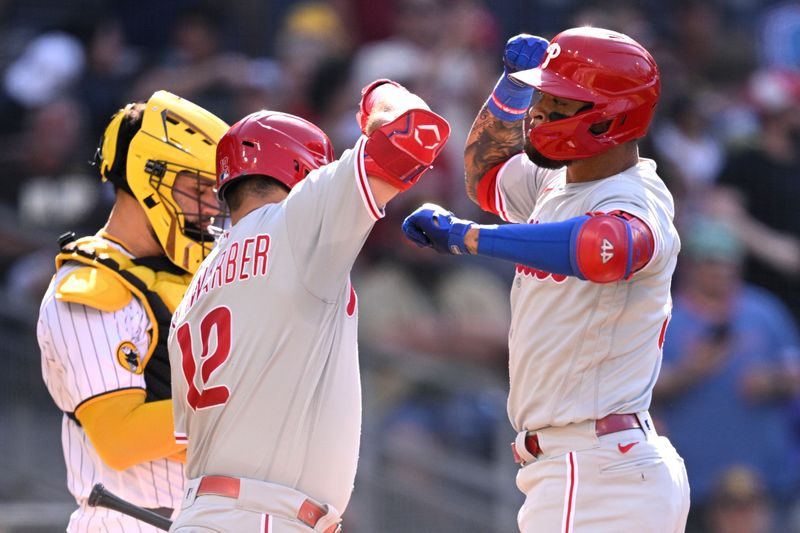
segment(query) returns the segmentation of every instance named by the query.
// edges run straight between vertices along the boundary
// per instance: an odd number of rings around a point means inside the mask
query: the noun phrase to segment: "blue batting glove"
[[[499,79],[487,103],[490,110],[496,117],[506,121],[516,121],[524,118],[530,103],[533,92],[533,87],[523,85],[508,76],[512,73],[537,67],[540,63],[549,44],[546,39],[528,34],[520,34],[509,39],[506,45],[503,58],[504,66],[504,73]]]
[[[550,42],[544,38],[523,33],[510,38],[507,42],[503,58],[505,74],[536,68],[540,64]]]
[[[426,203],[407,217],[402,224],[402,228],[407,238],[421,247],[430,247],[440,253],[446,253],[458,255],[469,253],[464,243],[465,235],[474,223],[470,221],[456,218],[453,213],[435,204]]]

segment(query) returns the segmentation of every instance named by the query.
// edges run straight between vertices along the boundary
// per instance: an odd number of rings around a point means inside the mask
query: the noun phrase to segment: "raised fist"
[[[550,42],[542,37],[534,36],[529,34],[521,33],[511,38],[507,41],[503,57],[505,73],[508,74],[537,67],[541,61]]]
[[[504,72],[500,77],[487,103],[488,108],[494,116],[506,121],[513,121],[522,120],[527,112],[533,93],[533,88],[511,77],[513,73],[538,67],[550,43],[546,39],[528,34],[518,34],[507,41],[503,56],[504,66]]]

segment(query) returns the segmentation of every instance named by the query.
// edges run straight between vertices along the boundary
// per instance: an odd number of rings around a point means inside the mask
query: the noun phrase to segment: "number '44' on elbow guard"
[[[647,264],[654,254],[654,240],[651,230],[643,221],[627,213],[617,211],[612,213],[593,213],[572,233],[570,245],[572,251],[571,256],[574,262],[573,268],[581,278],[598,283],[607,283],[627,279]]]
[[[403,191],[407,190],[419,180],[423,173],[430,169],[432,163],[442,150],[450,134],[450,127],[447,121],[436,113],[422,109],[412,109],[405,112],[395,119],[372,132],[366,141],[364,160],[366,175],[378,178]]]

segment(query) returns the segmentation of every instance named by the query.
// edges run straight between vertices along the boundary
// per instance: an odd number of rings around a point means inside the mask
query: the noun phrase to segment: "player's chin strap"
[[[378,178],[403,191],[413,186],[428,169],[432,168],[431,164],[443,149],[450,134],[450,126],[444,118],[430,111],[422,109],[412,109],[405,112],[395,119],[372,132],[369,136],[365,148],[365,168],[367,175]]]

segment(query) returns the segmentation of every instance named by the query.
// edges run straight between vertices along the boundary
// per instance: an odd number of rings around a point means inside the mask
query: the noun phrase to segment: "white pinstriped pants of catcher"
[[[666,437],[657,436],[647,413],[638,413],[642,428],[629,429],[597,437],[593,420],[558,428],[548,428],[537,433],[542,454],[535,458],[525,451],[520,454],[527,463],[517,473],[517,486],[527,497],[518,514],[518,525],[522,533],[681,533],[685,531],[689,505],[689,485],[684,462]]]

